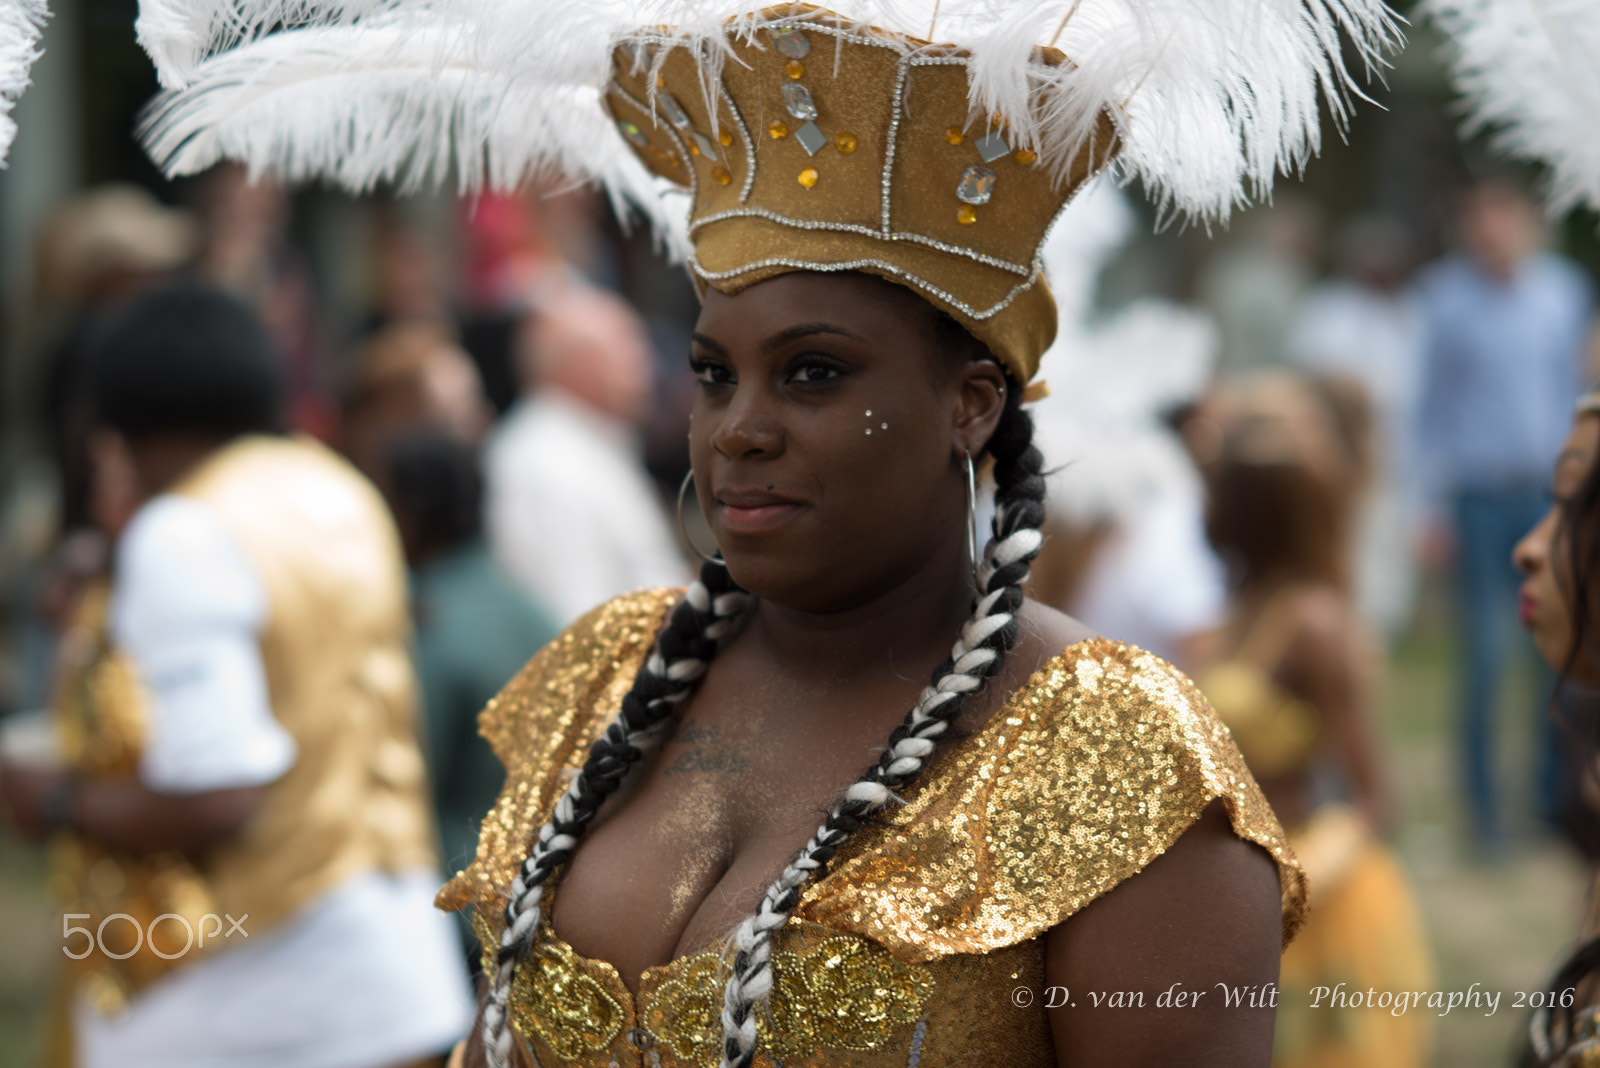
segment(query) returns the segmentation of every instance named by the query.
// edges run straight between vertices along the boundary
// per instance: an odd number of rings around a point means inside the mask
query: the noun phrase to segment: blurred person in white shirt
[[[55,886],[62,897],[72,1055],[78,1068],[392,1068],[435,1064],[471,1023],[471,992],[449,919],[431,906],[441,876],[417,727],[416,686],[408,661],[405,580],[398,538],[376,491],[339,458],[313,442],[284,436],[283,371],[264,331],[241,302],[203,284],[179,283],[140,300],[114,322],[95,352],[93,397],[98,420],[123,457],[140,505],[118,537],[111,583],[86,598],[66,647],[57,702],[61,760],[0,763],[0,800],[24,833],[54,836]]]
[[[486,455],[486,516],[494,557],[563,627],[606,599],[641,588],[679,585],[688,579],[687,565],[656,489],[640,459],[639,427],[652,397],[653,360],[642,321],[623,300],[605,291],[582,283],[566,283],[546,292],[520,330],[518,359],[523,393],[490,438]]]

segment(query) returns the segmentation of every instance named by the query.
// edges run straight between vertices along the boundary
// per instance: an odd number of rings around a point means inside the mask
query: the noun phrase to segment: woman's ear
[[[1000,366],[990,359],[969,361],[956,376],[956,409],[954,414],[952,447],[958,458],[967,453],[976,457],[987,443],[998,425],[1006,400],[1007,380]]]

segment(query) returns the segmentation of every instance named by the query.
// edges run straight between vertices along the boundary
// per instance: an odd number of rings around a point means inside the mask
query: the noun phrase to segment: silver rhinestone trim
[[[719,93],[731,116],[735,127],[744,146],[746,154],[746,173],[739,197],[740,204],[747,202],[755,181],[756,171],[755,145],[743,119],[731,96],[723,85],[719,83]]]
[[[785,26],[828,35],[845,42],[888,49],[918,64],[966,63],[966,57],[933,53],[915,52],[892,38],[884,37],[870,37],[819,21],[812,21],[803,15],[784,17],[749,26],[740,38],[761,48],[757,34],[773,26]],[[679,47],[684,45],[684,39],[680,36],[649,31],[627,34],[624,41]]]
[[[898,131],[901,117],[905,82],[909,72],[909,64],[903,57],[898,64],[892,102],[891,120],[887,134],[885,160],[881,180],[881,216],[880,227],[883,235],[892,236],[891,204],[892,178],[896,154]]]
[[[829,263],[776,257],[751,262],[726,271],[712,272],[701,267],[697,258],[691,254],[688,261],[691,269],[698,277],[709,282],[722,280],[767,267],[780,266],[823,273],[834,273],[874,268],[901,279],[924,291],[941,302],[976,320],[985,320],[997,314],[1011,304],[1017,296],[1031,288],[1043,275],[1038,269],[1026,280],[1017,284],[997,303],[986,309],[977,309],[918,276],[895,265],[878,259],[864,259]]]
[[[899,232],[886,235],[876,228],[857,224],[798,219],[760,208],[740,208],[701,216],[691,221],[690,235],[705,226],[732,218],[747,217],[761,218],[797,229],[854,233],[889,241],[905,241],[931,247],[950,254],[964,257],[986,265],[1025,277],[1033,273],[1034,268],[984,254],[972,249],[951,244],[914,232]]]

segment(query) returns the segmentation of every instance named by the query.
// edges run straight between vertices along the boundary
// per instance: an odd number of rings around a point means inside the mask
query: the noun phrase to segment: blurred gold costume
[[[1416,1068],[1427,1063],[1433,1016],[1423,1009],[1396,1016],[1386,1008],[1339,1008],[1324,998],[1320,1007],[1312,1008],[1312,989],[1346,984],[1345,990],[1414,991],[1431,988],[1431,957],[1411,888],[1396,858],[1352,807],[1337,803],[1320,806],[1304,823],[1289,830],[1288,840],[1310,884],[1310,917],[1282,959],[1274,1061],[1275,1068]],[[1197,681],[1231,732],[1250,769],[1264,778],[1306,773],[1321,739],[1321,720],[1315,708],[1282,688],[1258,662],[1242,652],[1198,675]]]
[[[774,954],[775,986],[756,1064],[852,1066],[1055,1065],[1044,995],[1044,933],[1154,860],[1188,828],[1212,799],[1223,797],[1236,833],[1267,848],[1278,861],[1286,942],[1301,922],[1307,888],[1276,820],[1204,697],[1167,662],[1120,643],[1090,640],[1052,659],[977,732],[952,747],[883,819],[854,836],[822,876],[807,885]],[[477,860],[440,892],[441,908],[473,908],[490,972],[502,922],[504,891],[573,767],[614,714],[676,593],[658,590],[617,599],[589,614],[534,658],[482,715],[482,729],[509,771],[505,788],[483,826]],[[643,972],[637,1003],[610,964],[581,957],[553,935],[546,921],[529,964],[516,972],[510,1009],[515,1030],[545,1065],[714,1066],[720,1061],[724,961],[716,946]],[[1021,1008],[1011,1000],[1020,987],[1037,996]]]
[[[269,614],[259,642],[274,716],[296,743],[297,755],[288,772],[268,787],[263,805],[238,836],[199,859],[176,853],[124,856],[72,835],[58,843],[55,885],[68,913],[88,914],[91,926],[119,912],[133,917],[143,931],[162,914],[173,913],[199,932],[205,914],[248,918],[247,935],[257,937],[353,874],[374,869],[398,872],[437,864],[424,767],[416,738],[414,686],[406,647],[409,631],[399,548],[380,498],[350,467],[316,444],[279,438],[245,438],[217,452],[169,492],[197,499],[217,515],[245,553],[267,592]],[[70,641],[57,705],[70,764],[86,779],[126,779],[136,775],[149,730],[148,699],[130,661],[107,638],[105,593],[90,597]],[[200,945],[183,952],[183,927],[163,920],[156,945],[136,945],[130,923],[108,923],[99,938],[112,953],[137,949],[121,961],[96,950],[75,963],[85,993],[104,1011],[113,1011],[154,979],[203,955]]]

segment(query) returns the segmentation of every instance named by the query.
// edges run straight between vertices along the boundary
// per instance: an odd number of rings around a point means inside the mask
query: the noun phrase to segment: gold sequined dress
[[[1043,998],[1017,1008],[1012,992],[1044,990],[1044,933],[1157,858],[1220,796],[1237,834],[1266,848],[1278,862],[1286,943],[1302,921],[1306,881],[1275,818],[1221,723],[1193,685],[1165,660],[1117,642],[1096,640],[1076,644],[1043,666],[982,728],[953,746],[924,773],[882,824],[863,828],[805,889],[774,953],[770,1018],[759,1020],[758,1065],[940,1068],[986,1064],[1053,1066],[1056,1062]],[[504,791],[484,823],[477,859],[440,891],[438,904],[452,910],[470,907],[483,945],[496,946],[507,889],[535,834],[591,742],[615,713],[676,593],[655,590],[616,599],[586,616],[535,657],[482,714],[481,728],[509,771]],[[716,947],[644,971],[635,999],[611,964],[581,957],[546,926],[529,961],[517,969],[510,1009],[514,1029],[530,1063],[598,1068],[714,1068],[719,1062],[724,959]]]

